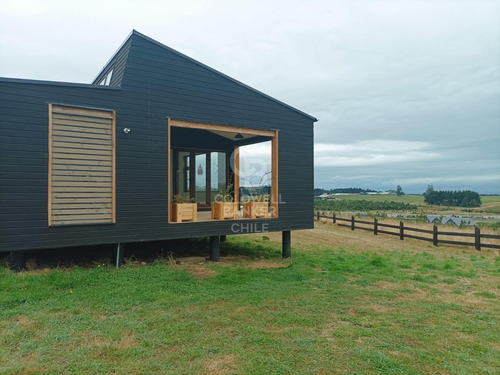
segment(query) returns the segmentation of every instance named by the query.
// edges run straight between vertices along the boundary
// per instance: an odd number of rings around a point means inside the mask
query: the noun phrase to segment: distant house
[[[426,218],[426,222],[431,223],[440,223],[441,221],[439,216],[433,215],[427,215]]]
[[[442,224],[445,225],[447,224],[452,225],[461,226],[462,224],[464,225],[471,226],[475,225],[474,221],[473,220],[469,218],[449,217],[443,217],[442,220]]]

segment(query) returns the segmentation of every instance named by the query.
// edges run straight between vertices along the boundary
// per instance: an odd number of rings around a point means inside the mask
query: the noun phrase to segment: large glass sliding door
[[[226,190],[228,181],[228,177],[227,168],[228,161],[227,154],[222,152],[210,152],[210,199],[212,203],[215,199],[216,194],[224,194]]]
[[[209,209],[217,194],[224,193],[227,187],[229,177],[228,168],[229,155],[225,152],[199,151],[173,149],[172,158],[173,156],[172,180],[173,184],[172,188],[173,194],[181,194],[195,200],[199,209]]]
[[[196,152],[195,155],[196,177],[195,178],[195,199],[199,207],[207,206],[210,202],[207,199],[207,189],[208,183],[207,164],[207,153],[200,153]]]

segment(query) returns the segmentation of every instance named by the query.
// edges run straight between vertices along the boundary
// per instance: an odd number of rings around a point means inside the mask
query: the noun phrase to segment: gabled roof
[[[442,222],[442,224],[453,224],[457,226],[460,226],[462,222],[462,219],[455,217],[443,217]]]
[[[428,222],[435,222],[435,221],[439,222],[440,220],[439,216],[433,215],[427,215],[426,218]]]
[[[108,62],[95,78],[92,84],[97,84],[111,67],[115,60],[119,58],[123,60],[127,58],[128,50],[127,50],[130,46],[134,37],[139,37],[187,60],[239,85],[281,105],[298,113],[308,118],[314,122],[319,121],[316,118],[287,104],[280,101],[268,95],[245,84],[222,73],[202,63],[167,46],[133,29],[132,31]],[[111,86],[120,86],[122,76],[117,77],[119,78],[112,79]],[[125,62],[121,62],[121,64],[126,64],[126,61]],[[126,65],[122,65],[124,70]],[[123,70],[119,73],[123,75]]]

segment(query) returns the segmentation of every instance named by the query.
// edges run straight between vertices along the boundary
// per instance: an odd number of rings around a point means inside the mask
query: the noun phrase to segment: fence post
[[[475,229],[475,249],[479,251],[481,251],[481,247],[480,240],[481,239],[480,232],[480,228],[476,226]]]
[[[377,235],[378,233],[378,219],[376,218],[374,218],[374,235]]]
[[[321,212],[317,211],[316,218],[316,219],[319,223],[320,217],[320,213]]]
[[[433,229],[433,244],[434,246],[438,246],[438,229],[436,224],[434,222]]]
[[[403,221],[400,221],[400,240],[404,240],[404,225]]]
[[[351,217],[351,230],[354,230],[355,228],[355,218],[353,214]]]
[[[333,213],[333,224],[337,223],[336,222],[336,215],[337,214]]]

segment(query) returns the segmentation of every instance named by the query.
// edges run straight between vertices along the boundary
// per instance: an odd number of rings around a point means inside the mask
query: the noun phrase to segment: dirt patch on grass
[[[204,257],[195,256],[189,257],[173,258],[169,260],[169,267],[172,269],[182,269],[190,273],[194,276],[199,279],[207,278],[215,276],[217,273],[216,271],[210,268],[206,267],[207,263],[207,259]]]
[[[379,289],[383,289],[385,290],[390,289],[394,289],[395,286],[394,283],[389,282],[381,280],[377,281],[373,284]]]
[[[30,318],[25,315],[21,315],[17,316],[16,320],[20,326],[25,327],[31,327],[33,323],[33,322]]]
[[[206,266],[211,264],[226,267],[230,267],[235,265],[252,269],[274,269],[287,267],[291,264],[291,260],[273,259],[260,259],[256,261],[252,261],[248,256],[240,255],[233,255],[229,256],[220,257],[219,262],[210,262],[206,259],[202,257],[191,257],[179,258],[170,260],[169,264],[172,269],[178,268],[183,269],[190,273],[199,279],[208,278],[217,275],[217,272],[213,269]]]
[[[111,342],[109,341],[111,340],[86,332],[81,332],[77,335],[82,338],[82,343],[87,346],[92,347],[102,347],[109,346]]]
[[[229,255],[231,256],[227,256],[221,257],[218,264],[222,264],[226,265],[229,263],[240,263],[249,262],[250,260],[251,259],[247,256],[243,255]]]
[[[130,332],[123,332],[120,341],[118,341],[115,345],[117,348],[122,349],[127,349],[135,347],[138,344],[134,341],[133,334]]]
[[[212,263],[221,266],[234,266],[236,262],[238,267],[239,266],[252,269],[262,269],[283,268],[288,267],[291,263],[291,259],[263,259],[253,260],[247,256],[241,255],[233,255],[229,256],[221,257],[219,263]]]
[[[36,353],[30,353],[22,357],[23,361],[33,362],[38,360],[38,354]]]
[[[237,356],[234,354],[228,354],[226,355],[218,356],[214,358],[207,359],[204,364],[204,370],[203,374],[220,375],[237,370]]]
[[[199,279],[207,278],[215,276],[217,273],[216,271],[210,268],[208,268],[202,265],[196,265],[192,264],[194,265],[187,265],[183,267],[186,271],[190,273],[194,276]]]
[[[201,265],[205,263],[207,259],[204,257],[196,256],[193,256],[189,257],[181,257],[173,259],[170,260],[170,263],[174,263],[177,265],[192,265],[194,264]]]

